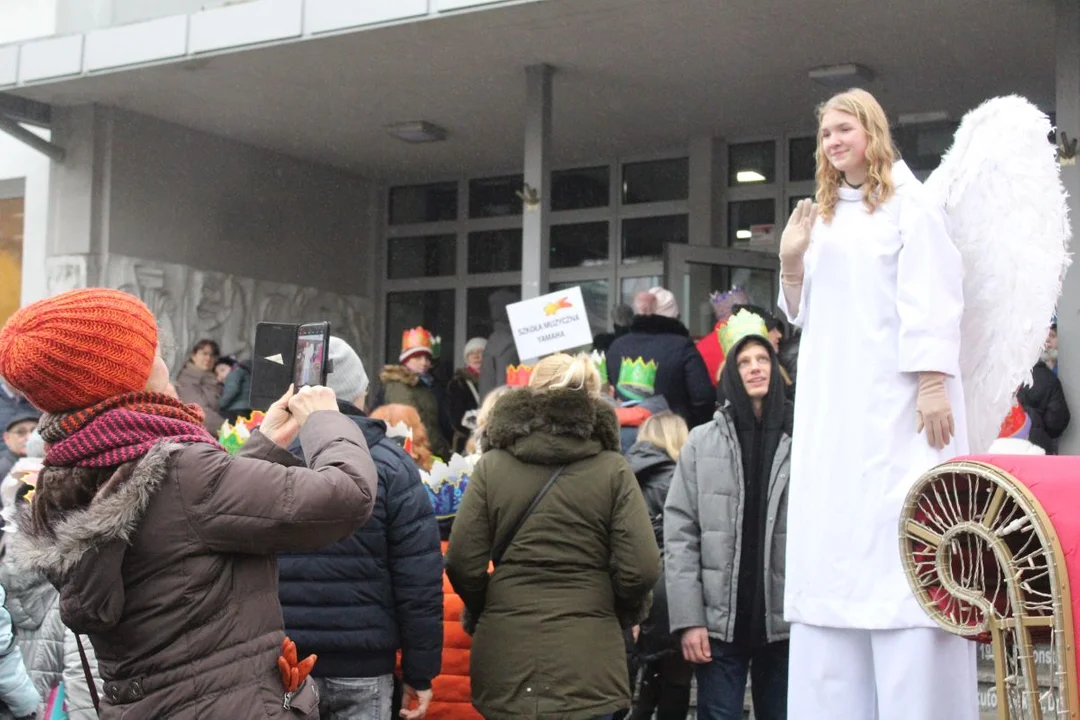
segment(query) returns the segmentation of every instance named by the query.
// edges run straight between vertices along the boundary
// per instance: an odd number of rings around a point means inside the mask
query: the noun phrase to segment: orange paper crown
[[[405,330],[402,336],[402,350],[399,358],[400,362],[404,362],[409,358],[417,354],[426,353],[433,356],[433,349],[434,339],[429,331],[420,326],[416,328]]]
[[[513,387],[524,387],[528,386],[531,376],[533,370],[532,366],[523,365],[519,366],[509,365],[506,371],[506,385]]]

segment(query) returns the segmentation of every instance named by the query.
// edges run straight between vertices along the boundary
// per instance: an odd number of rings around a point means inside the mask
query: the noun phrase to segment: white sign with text
[[[507,311],[519,357],[523,360],[537,358],[567,349],[590,345],[593,339],[580,287],[574,287],[509,305]]]

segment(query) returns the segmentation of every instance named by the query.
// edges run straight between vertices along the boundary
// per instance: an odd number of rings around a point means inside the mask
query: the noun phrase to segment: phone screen
[[[298,331],[294,369],[294,384],[297,390],[305,386],[320,384],[323,380],[326,351],[327,329],[325,324],[302,325]]]

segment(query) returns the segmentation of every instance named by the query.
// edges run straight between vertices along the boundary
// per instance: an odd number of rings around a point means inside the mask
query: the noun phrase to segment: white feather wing
[[[965,311],[962,318],[960,367],[965,393],[970,448],[973,453],[987,453],[1010,407],[1015,389],[1031,380],[1030,370],[1039,357],[1060,292],[1064,272],[1069,263],[1068,244],[1071,235],[1066,202],[1054,146],[1047,139],[1052,127],[1046,115],[1020,96],[991,99],[964,117],[953,145],[926,183],[927,190],[946,208],[951,236],[963,258]]]

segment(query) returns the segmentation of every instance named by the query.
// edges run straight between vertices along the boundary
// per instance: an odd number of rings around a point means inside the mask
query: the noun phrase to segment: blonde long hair
[[[669,412],[663,412],[650,417],[643,423],[638,432],[637,441],[651,443],[668,454],[673,460],[677,462],[682,448],[688,437],[688,427],[683,418],[676,414]]]
[[[866,132],[868,139],[865,154],[868,166],[867,178],[863,188],[864,203],[868,211],[873,213],[896,193],[891,170],[897,156],[885,112],[873,95],[862,89],[855,88],[836,95],[818,107],[817,114],[819,125],[815,155],[817,188],[815,199],[824,222],[830,222],[835,213],[842,175],[829,161],[823,149],[823,139],[820,124],[824,115],[831,111],[841,111],[854,116]]]
[[[588,355],[582,354],[573,357],[563,353],[557,353],[541,359],[533,369],[528,386],[535,390],[551,390],[564,389],[582,391],[598,398],[602,388],[602,380],[594,364]]]

